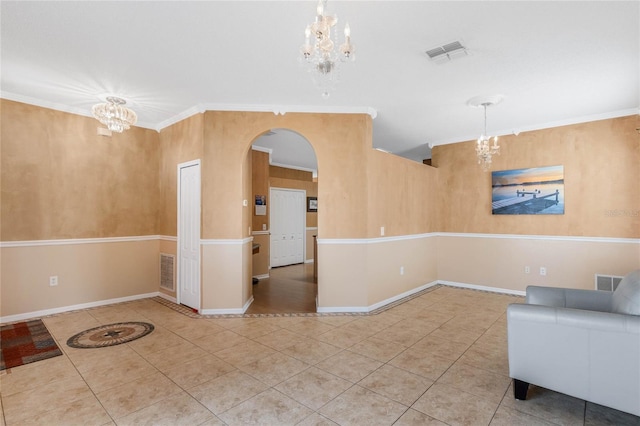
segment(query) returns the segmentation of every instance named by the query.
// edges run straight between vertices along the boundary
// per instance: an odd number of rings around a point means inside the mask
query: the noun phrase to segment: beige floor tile
[[[211,323],[202,319],[183,318],[180,320],[175,320],[167,324],[163,324],[164,327],[184,339],[189,341],[198,340],[209,335],[215,334],[225,330],[224,328]]]
[[[206,354],[205,356],[182,363],[176,364],[173,368],[165,370],[164,374],[179,386],[185,389],[189,389],[232,371],[236,369],[235,367],[222,360],[214,355]]]
[[[446,426],[446,424],[427,415],[413,409],[408,409],[394,424],[394,426]]]
[[[374,337],[371,337],[349,348],[350,351],[372,358],[381,362],[387,362],[406,349],[406,347],[396,343],[391,342]]]
[[[354,383],[359,381],[384,364],[381,362],[353,352],[346,350],[336,354],[317,364],[317,367],[337,376]]]
[[[315,337],[327,332],[335,328],[335,327],[324,322],[319,321],[314,318],[303,318],[295,323],[285,326],[285,328],[295,333],[303,335],[309,337]]]
[[[73,312],[65,313],[43,318],[43,322],[49,331],[61,344],[65,344],[67,339],[78,333],[88,329],[100,326],[102,324],[86,311],[75,311]]]
[[[322,342],[311,339],[307,339],[288,348],[282,351],[284,353],[300,360],[308,364],[312,365],[316,364],[342,350],[335,346]]]
[[[454,363],[454,360],[423,352],[410,348],[389,361],[389,364],[394,366],[435,381]]]
[[[389,318],[377,316],[372,316],[370,317],[362,317],[340,327],[341,329],[353,332],[360,335],[364,338],[370,337],[388,327],[392,325],[390,319],[395,319],[399,317],[395,316]]]
[[[338,426],[336,423],[325,417],[317,413],[314,413],[296,425],[297,426]]]
[[[215,414],[218,415],[228,410],[249,399],[268,388],[268,386],[243,372],[236,370],[197,386],[189,390],[189,393]]]
[[[209,352],[214,353],[241,344],[249,342],[250,340],[229,330],[226,330],[221,332],[206,336],[191,342],[193,343]]]
[[[640,426],[640,417],[596,404],[588,402],[586,403],[585,426]]]
[[[98,398],[111,417],[117,420],[129,414],[147,407],[183,391],[170,380],[160,373],[156,373],[136,380],[131,382],[96,394]]]
[[[515,425],[538,426],[553,426],[554,424],[537,417],[527,414],[505,406],[501,405],[496,412],[490,424],[492,426],[511,426]]]
[[[498,404],[449,386],[436,383],[422,396],[413,404],[413,408],[429,416],[453,426],[458,425],[488,425],[498,406]]]
[[[482,369],[457,362],[453,365],[438,379],[438,383],[448,385],[491,401],[500,402],[504,396],[510,384],[511,380],[508,376],[499,375]]]
[[[166,329],[157,326],[154,331],[150,334],[127,344],[129,346],[139,354],[145,356],[185,342],[185,340],[174,333]]]
[[[412,346],[412,349],[432,354],[444,358],[456,360],[469,348],[470,344],[455,342],[445,339],[428,335]]]
[[[430,333],[430,336],[443,339],[470,345],[474,343],[482,335],[482,331],[472,331],[457,327],[447,323]]]
[[[348,348],[365,339],[363,336],[355,332],[340,328],[336,328],[320,335],[316,337],[317,340],[325,342],[338,347],[344,349]]]
[[[355,321],[359,317],[352,315],[336,315],[334,316],[321,316],[316,319],[319,321],[328,324],[335,327],[339,327],[351,322]]]
[[[375,371],[358,383],[359,385],[400,403],[407,406],[412,405],[434,382],[421,376],[416,375],[404,370],[389,365],[385,365]]]
[[[459,361],[468,365],[481,368],[485,370],[506,376],[510,375],[509,374],[508,354],[506,346],[498,347],[493,347],[482,344],[474,344],[460,357]]]
[[[112,368],[124,359],[131,358],[141,358],[138,354],[125,344],[98,348],[87,348],[81,349],[65,347],[66,353],[74,365],[77,370],[81,373],[91,370],[100,368],[105,369]]]
[[[54,407],[58,407],[70,404],[76,401],[93,396],[89,388],[79,375],[73,375],[46,384],[42,386],[13,394],[2,398],[5,421],[9,425],[22,420],[45,413]]]
[[[412,320],[404,320],[375,334],[373,337],[396,343],[405,347],[409,347],[411,346],[435,329],[438,326],[433,324],[424,328],[408,326],[410,325],[405,322]]]
[[[119,419],[116,422],[118,426],[151,425],[159,425],[174,426],[182,425],[186,426],[199,425],[207,421],[215,420],[216,418],[212,413],[184,391],[178,394],[170,397]]]
[[[185,341],[182,343],[148,355],[144,357],[148,362],[161,371],[165,372],[185,363],[209,354],[208,352],[192,343]]]
[[[95,396],[91,396],[60,406],[49,407],[51,410],[25,419],[13,424],[23,426],[60,425],[69,425],[100,426],[113,423],[111,418],[104,409]]]
[[[367,389],[355,385],[334,399],[319,410],[320,414],[341,425],[392,425],[407,409],[407,407],[399,403],[377,394]]]
[[[218,357],[224,361],[237,367],[246,364],[256,361],[275,352],[273,349],[259,343],[250,340],[246,342],[214,353]]]
[[[236,327],[232,328],[232,331],[247,338],[252,339],[256,338],[275,331],[281,328],[275,324],[270,323],[265,321],[259,321],[255,322],[249,323],[244,323]]]
[[[217,417],[214,418],[199,425],[197,426],[226,426],[226,424],[221,420]]]
[[[297,359],[282,353],[274,353],[265,356],[253,362],[239,366],[241,370],[266,384],[270,386],[274,386],[308,368],[309,365]]]
[[[59,356],[37,362],[24,365],[7,370],[0,377],[0,394],[4,397],[20,392],[42,386],[48,383],[60,380],[61,377],[71,377],[79,375],[73,365],[66,356]]]
[[[352,383],[317,368],[312,367],[308,369],[276,386],[276,389],[304,405],[314,410],[317,410],[353,385]]]
[[[90,370],[83,372],[82,376],[93,392],[97,393],[105,391],[112,388],[117,387],[149,375],[155,374],[158,371],[142,357],[135,353],[131,353],[119,357],[115,357]]]
[[[536,386],[530,384],[527,395],[527,401],[516,400],[513,395],[513,385],[511,384],[501,404],[506,407],[514,409],[527,414],[533,415],[553,423],[560,424],[583,424],[584,420],[585,405],[585,401]]]
[[[224,422],[231,426],[236,425],[258,424],[269,425],[293,425],[301,421],[312,414],[313,411],[279,392],[273,389],[269,389],[264,392],[257,395],[235,407],[221,414],[220,417]]]
[[[283,350],[307,339],[307,338],[298,334],[285,329],[280,328],[280,329],[253,339],[255,341],[270,347],[278,351]]]

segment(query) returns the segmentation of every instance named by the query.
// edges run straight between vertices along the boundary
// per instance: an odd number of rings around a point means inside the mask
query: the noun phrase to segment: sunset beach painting
[[[492,172],[492,214],[522,215],[537,214],[544,214],[559,215],[564,214],[564,167],[562,165],[544,167],[497,171]]]

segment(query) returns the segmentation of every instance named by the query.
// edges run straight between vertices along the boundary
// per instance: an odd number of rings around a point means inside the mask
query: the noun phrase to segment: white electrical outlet
[[[380,235],[383,236],[385,235],[385,230],[384,226],[380,228]]]
[[[546,276],[547,272],[547,271],[546,267],[540,267],[540,275],[542,276]]]
[[[57,286],[58,284],[58,276],[50,276],[49,279],[49,285],[52,286]]]
[[[400,275],[404,275],[404,268],[402,265],[400,268]]]
[[[524,268],[524,272],[525,274],[529,274],[530,272],[530,268],[529,266],[525,266]]]

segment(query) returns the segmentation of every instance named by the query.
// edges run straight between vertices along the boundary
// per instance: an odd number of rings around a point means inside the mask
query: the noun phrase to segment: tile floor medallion
[[[98,348],[118,345],[136,340],[150,334],[154,329],[154,325],[144,322],[123,322],[100,326],[83,331],[71,337],[67,341],[67,345],[73,348]]]

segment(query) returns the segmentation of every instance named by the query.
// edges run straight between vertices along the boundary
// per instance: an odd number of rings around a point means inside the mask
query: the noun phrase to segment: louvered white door
[[[271,235],[270,258],[270,266],[274,267],[302,263],[304,259],[306,216],[306,191],[272,188],[270,192],[270,229]]]

